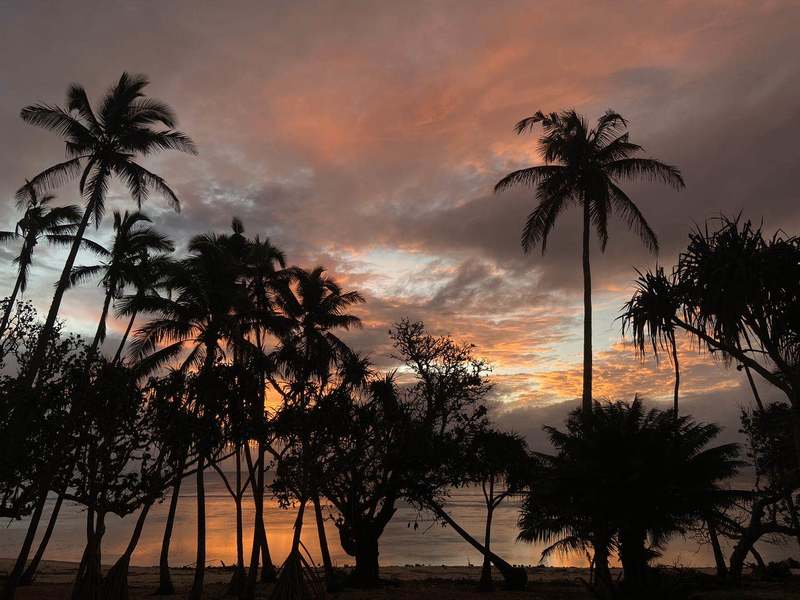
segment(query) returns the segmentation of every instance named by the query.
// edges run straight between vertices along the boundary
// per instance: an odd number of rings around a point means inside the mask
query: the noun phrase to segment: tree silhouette
[[[595,404],[591,425],[587,424],[580,411],[573,411],[564,431],[551,427],[545,428],[557,453],[551,456],[539,454],[540,466],[533,474],[531,487],[520,514],[520,539],[531,542],[540,541],[551,543],[543,552],[543,558],[557,551],[593,547],[598,583],[605,587],[612,585],[608,568],[608,557],[616,549],[622,563],[627,589],[640,591],[646,583],[648,562],[673,535],[681,533],[709,513],[718,513],[743,495],[724,489],[721,485],[741,467],[736,443],[708,447],[720,431],[716,425],[695,422],[687,416],[676,418],[671,411],[645,411],[639,399],[630,404],[622,403]]]
[[[137,211],[132,213],[115,211],[113,227],[115,233],[110,251],[105,249],[101,256],[105,259],[100,264],[75,266],[70,275],[70,286],[75,285],[87,279],[101,275],[100,285],[105,289],[104,302],[98,326],[90,348],[94,353],[105,338],[107,318],[112,301],[120,297],[125,287],[143,279],[138,271],[152,267],[152,263],[148,263],[151,254],[172,252],[174,248],[172,241],[148,225],[151,221],[145,214]],[[148,273],[142,275],[147,278]]]
[[[518,122],[514,130],[521,135],[541,123],[545,135],[539,140],[544,164],[517,170],[503,177],[495,186],[496,192],[519,186],[536,186],[537,207],[530,214],[523,229],[521,242],[526,253],[541,242],[543,254],[546,249],[547,239],[559,216],[574,203],[583,211],[583,228],[584,346],[582,408],[587,419],[592,415],[592,348],[590,246],[591,229],[594,225],[604,252],[608,239],[608,221],[615,213],[624,220],[629,228],[636,230],[645,246],[652,251],[658,251],[657,238],[637,206],[619,186],[621,181],[643,178],[661,181],[681,189],[684,185],[679,169],[654,159],[635,157],[643,148],[629,141],[627,122],[620,114],[609,110],[599,118],[595,127],[590,129],[582,116],[572,109],[557,113],[546,114],[539,112]]]
[[[17,279],[0,323],[0,337],[4,334],[18,294],[26,291],[29,271],[36,246],[43,237],[51,243],[59,243],[70,242],[80,219],[80,213],[77,206],[50,207],[50,203],[55,199],[55,195],[47,194],[40,197],[33,186],[27,183],[17,202],[17,207],[24,210],[23,216],[17,223],[14,231],[0,231],[0,243],[22,240],[22,244],[19,253],[13,261],[17,266]]]
[[[25,374],[26,382],[31,385],[35,380],[57,317],[63,295],[69,284],[69,278],[87,226],[92,219],[98,227],[105,211],[105,197],[114,174],[123,181],[136,203],[140,205],[153,190],[163,195],[178,209],[179,203],[177,196],[161,177],[134,161],[137,156],[144,157],[163,150],[174,150],[196,154],[195,145],[189,137],[175,129],[176,117],[166,104],[148,97],[142,92],[149,82],[145,76],[123,73],[118,82],[108,90],[97,110],[93,110],[83,86],[74,83],[68,88],[65,108],[42,103],[22,108],[21,117],[27,123],[47,129],[63,136],[68,160],[49,167],[33,178],[29,184],[36,189],[47,189],[79,176],[79,191],[85,200],[85,211],[74,233],[75,238],[58,282],[42,331]],[[26,198],[27,184],[17,194],[17,198]]]

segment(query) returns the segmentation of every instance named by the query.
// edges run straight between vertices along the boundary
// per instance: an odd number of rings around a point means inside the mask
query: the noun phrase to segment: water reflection
[[[451,529],[432,522],[429,516],[422,515],[421,520],[413,508],[403,504],[381,538],[381,565],[452,565],[481,564],[481,556]],[[217,475],[209,473],[207,480],[207,556],[210,565],[233,564],[236,558],[234,504]],[[495,512],[493,530],[493,550],[513,564],[538,564],[542,546],[516,542],[517,506],[510,500]],[[45,557],[45,559],[78,561],[84,549],[85,513],[78,507],[65,505]],[[195,555],[195,498],[191,483],[187,479],[181,494],[170,553],[171,564],[176,567],[193,564]],[[295,509],[282,509],[272,500],[265,503],[265,519],[273,561],[279,564],[289,551],[295,514]],[[151,510],[132,561],[134,565],[148,566],[158,564],[164,526],[169,503],[165,500]],[[484,513],[483,497],[478,490],[459,490],[453,493],[449,508],[455,519],[478,539],[483,539]],[[710,549],[691,540],[675,539],[659,562],[689,566],[708,566],[714,564]],[[109,516],[103,545],[104,562],[112,562],[127,546],[134,519]],[[0,531],[0,557],[14,557],[21,543],[27,522],[13,521]],[[335,525],[328,520],[326,527],[332,558],[336,565],[352,564],[354,560],[341,549]],[[312,511],[307,509],[303,541],[315,560],[319,561],[319,551]],[[245,556],[249,560],[252,529],[247,527],[253,520],[253,503],[246,497],[244,502]],[[587,559],[581,554],[551,557],[547,563],[551,566],[587,566]],[[778,559],[785,553],[785,548],[766,545],[760,549],[766,560]],[[47,518],[45,513],[41,530]]]

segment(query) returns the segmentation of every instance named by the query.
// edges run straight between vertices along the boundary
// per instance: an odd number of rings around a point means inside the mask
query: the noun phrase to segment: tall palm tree
[[[50,203],[54,200],[55,196],[50,194],[40,196],[28,181],[23,189],[25,193],[17,198],[17,207],[25,211],[13,231],[0,231],[0,243],[22,240],[20,251],[13,261],[18,267],[17,278],[0,324],[0,336],[5,332],[17,295],[26,291],[29,270],[33,260],[34,249],[42,238],[52,243],[70,242],[80,219],[80,212],[77,206],[50,207]]]
[[[115,233],[111,249],[103,255],[104,260],[98,264],[75,266],[70,276],[70,286],[75,285],[89,278],[102,274],[100,283],[105,290],[104,302],[98,326],[90,348],[91,352],[96,351],[106,336],[106,323],[111,303],[120,297],[125,287],[136,283],[139,271],[152,253],[165,253],[175,251],[173,242],[150,226],[145,224],[152,222],[144,213],[138,211],[121,213],[115,210],[113,228]]]
[[[197,368],[200,381],[213,377],[214,363],[224,355],[226,348],[241,346],[244,342],[239,314],[247,304],[247,294],[240,280],[240,264],[230,251],[227,238],[210,234],[194,237],[189,244],[190,256],[176,265],[167,277],[166,287],[171,291],[171,297],[147,296],[139,300],[139,311],[156,314],[154,318],[135,333],[130,352],[140,361],[139,368],[143,374],[185,355],[180,359],[179,372]],[[205,537],[204,471],[206,457],[202,450],[198,448],[197,483],[197,551],[195,573],[190,596],[193,600],[201,597],[204,581],[206,548]],[[195,411],[202,414],[206,398],[198,397]],[[209,391],[211,382],[207,381],[199,387]]]
[[[86,201],[84,213],[75,232],[75,238],[56,288],[47,317],[25,374],[26,383],[33,384],[43,359],[46,346],[51,336],[79,246],[90,219],[98,226],[105,211],[105,197],[114,175],[121,179],[139,206],[153,190],[167,198],[177,211],[179,204],[177,196],[161,177],[135,162],[136,157],[145,157],[163,150],[174,150],[196,154],[194,142],[182,132],[175,130],[176,118],[170,107],[159,101],[148,97],[142,92],[149,82],[145,76],[123,73],[118,82],[108,90],[97,110],[93,110],[83,86],[74,83],[68,88],[65,108],[41,103],[22,108],[21,117],[27,123],[47,129],[63,136],[68,159],[46,169],[31,180],[31,185],[37,189],[47,189],[79,176],[79,191]],[[24,197],[27,193],[23,187],[17,197]]]
[[[364,298],[356,291],[345,292],[320,266],[309,272],[298,268],[292,268],[293,292],[278,295],[277,301],[282,310],[294,323],[293,331],[285,338],[276,353],[279,362],[287,372],[292,383],[290,395],[297,409],[304,410],[309,404],[314,388],[323,389],[328,381],[333,367],[351,357],[353,351],[333,332],[361,326],[361,319],[346,312],[350,307],[364,302]],[[318,489],[303,490],[303,494],[308,494],[314,505],[318,533],[327,582],[331,585],[333,569],[328,549]],[[302,526],[302,512],[305,501],[301,498],[301,509],[296,526],[295,540],[288,561],[295,560],[299,542],[299,530]],[[300,432],[303,458],[311,466],[314,460],[305,450],[308,444],[307,432]]]
[[[135,290],[133,294],[122,296],[115,305],[115,316],[120,317],[124,316],[128,317],[128,324],[112,360],[112,364],[118,364],[121,358],[138,313],[141,301],[148,296],[159,296],[167,281],[167,275],[174,267],[174,261],[170,256],[162,254],[148,255],[140,257],[130,284]]]
[[[616,212],[630,228],[636,230],[645,246],[652,251],[658,251],[658,242],[655,234],[637,207],[619,185],[623,181],[644,178],[661,181],[679,189],[685,186],[679,169],[651,158],[635,157],[643,148],[629,141],[627,122],[620,114],[610,110],[600,117],[595,127],[591,129],[582,116],[572,109],[546,115],[540,111],[518,122],[514,130],[521,135],[541,123],[545,135],[539,140],[544,163],[509,173],[496,184],[494,191],[498,192],[517,186],[537,186],[536,197],[539,204],[529,215],[522,233],[521,241],[525,253],[540,243],[544,254],[548,236],[559,216],[571,205],[576,204],[583,210],[583,227],[584,341],[582,410],[587,420],[592,414],[592,348],[590,246],[591,229],[594,225],[604,252],[608,239],[607,220]]]

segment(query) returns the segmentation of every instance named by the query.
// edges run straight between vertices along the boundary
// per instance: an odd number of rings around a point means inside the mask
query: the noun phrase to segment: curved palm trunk
[[[23,274],[19,273],[7,306],[4,312],[2,323],[0,323],[0,337],[4,334],[14,308],[16,299],[22,284]]]
[[[204,581],[206,553],[205,491],[204,480],[204,461],[202,455],[198,459],[196,476],[197,488],[197,541],[196,560],[193,584],[189,596],[189,600],[198,600],[202,597]]]
[[[143,506],[135,525],[131,538],[125,551],[108,572],[103,581],[103,586],[102,594],[103,600],[128,600],[129,596],[128,591],[128,574],[131,557],[139,541],[143,527],[152,503],[148,503]]]
[[[724,579],[728,574],[728,570],[719,540],[715,524],[711,518],[706,518],[706,524],[714,556],[717,576]]]
[[[102,312],[90,350],[92,354],[96,352],[101,342],[105,337],[107,316],[109,311],[112,295],[110,291],[107,291],[105,297]]]
[[[22,377],[22,382],[29,387],[34,383],[45,357],[46,351],[51,338],[64,294],[69,284],[69,278],[87,226],[94,209],[94,202],[89,202],[82,218],[75,233],[73,241],[54,294],[46,319],[27,367]]]
[[[582,412],[584,419],[588,422],[592,415],[592,310],[590,256],[590,242],[591,220],[588,200],[584,199],[583,230],[583,250],[582,254],[584,297],[584,333],[583,356],[583,375]]]
[[[120,360],[126,343],[133,326],[138,311],[134,310],[131,316],[126,329],[112,361],[112,364],[117,364]]]
[[[324,527],[324,520],[322,512],[319,494],[315,492],[312,499],[314,507],[320,550],[323,563],[326,585],[330,588],[333,584],[333,568],[328,545],[326,533]]]
[[[428,507],[448,524],[466,541],[483,555],[489,557],[491,561],[498,569],[504,578],[508,589],[517,590],[524,590],[527,583],[527,574],[524,568],[513,566],[503,559],[483,546],[468,533],[445,511],[437,503],[427,503]]]
[[[8,576],[3,591],[2,600],[13,600],[27,561],[43,511],[46,500],[47,490],[45,489],[36,505],[30,520],[26,535],[14,566]]]
[[[174,485],[169,507],[162,543],[159,566],[159,586],[155,593],[158,595],[171,595],[175,593],[175,589],[171,579],[169,564],[169,551],[176,513],[182,479],[183,463],[185,463],[182,458],[180,471]]]
[[[42,559],[54,529],[64,498],[63,494],[59,494],[49,519],[45,532],[34,556],[27,568],[20,579],[20,585],[29,585],[33,583],[38,567]]]

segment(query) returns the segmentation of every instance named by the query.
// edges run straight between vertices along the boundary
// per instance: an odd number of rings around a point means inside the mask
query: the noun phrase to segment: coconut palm
[[[84,88],[76,83],[68,88],[66,105],[62,107],[41,103],[22,108],[21,118],[28,123],[54,132],[64,137],[67,160],[47,168],[31,180],[30,185],[38,190],[51,188],[79,176],[79,190],[85,201],[85,210],[74,233],[75,237],[52,300],[51,305],[25,376],[28,385],[34,382],[55,324],[64,292],[69,286],[69,280],[80,243],[91,219],[98,227],[105,210],[105,198],[113,177],[121,179],[139,206],[153,190],[169,199],[176,211],[179,207],[178,197],[161,177],[135,162],[136,157],[145,157],[163,150],[174,150],[196,154],[195,146],[191,139],[182,132],[175,130],[176,117],[168,105],[146,96],[143,91],[149,82],[146,76],[123,73],[118,82],[109,89],[96,110],[92,108]],[[18,193],[18,197],[26,197],[26,185]]]
[[[111,362],[115,364],[120,362],[128,338],[131,332],[139,310],[140,303],[148,296],[157,296],[164,287],[168,273],[174,268],[174,261],[170,256],[162,254],[146,255],[140,257],[136,268],[133,272],[130,284],[135,290],[133,294],[122,296],[115,305],[115,317],[128,317],[128,323],[124,333]]]
[[[101,274],[100,284],[105,290],[104,302],[98,326],[90,348],[92,352],[96,351],[106,336],[106,323],[111,303],[120,297],[126,286],[136,283],[141,268],[151,254],[172,252],[174,248],[173,242],[147,224],[152,221],[143,213],[138,211],[121,213],[115,210],[113,228],[115,232],[110,252],[105,249],[102,262],[94,265],[83,265],[74,267],[70,276],[70,286],[74,285]]]
[[[190,256],[177,264],[167,276],[166,286],[171,292],[171,297],[146,296],[139,301],[139,311],[152,313],[156,316],[136,332],[131,347],[131,353],[139,362],[140,372],[146,373],[182,356],[177,370],[184,371],[197,367],[203,393],[198,396],[195,412],[202,415],[208,399],[202,396],[211,388],[215,361],[225,355],[226,348],[240,347],[246,343],[239,314],[247,309],[247,294],[240,277],[240,263],[230,251],[228,240],[222,236],[208,235],[194,237],[189,244]],[[197,483],[198,520],[196,569],[190,598],[200,598],[202,594],[205,569],[204,469],[208,458],[202,448],[198,448]]]
[[[280,347],[276,351],[277,362],[283,367],[291,384],[290,390],[283,396],[291,402],[293,410],[304,411],[310,403],[314,388],[321,391],[325,386],[334,367],[353,355],[351,350],[334,332],[362,326],[359,318],[346,312],[351,307],[365,301],[357,291],[344,292],[334,279],[328,276],[323,267],[317,267],[311,271],[295,268],[291,270],[293,286],[277,296],[276,301],[281,310],[293,323],[292,331],[282,339]],[[327,544],[318,489],[301,490],[299,517],[295,526],[297,530],[287,564],[296,564],[299,545],[299,532],[302,526],[302,516],[306,499],[311,499],[314,506],[321,552],[328,585],[332,582],[333,569]],[[303,460],[310,466],[315,458],[306,451],[308,445],[307,432],[300,431],[299,436]],[[285,569],[288,577],[292,569]]]
[[[521,135],[541,123],[545,135],[539,140],[544,164],[513,171],[501,179],[495,186],[496,192],[519,186],[536,186],[538,205],[529,215],[522,233],[521,242],[525,252],[541,243],[542,253],[546,250],[547,239],[559,216],[574,203],[583,211],[583,232],[582,253],[584,296],[584,344],[582,408],[587,419],[592,415],[592,348],[590,246],[591,230],[594,226],[604,252],[608,239],[608,219],[615,213],[624,220],[629,228],[636,230],[645,246],[652,251],[658,251],[658,242],[655,234],[636,205],[620,187],[620,182],[642,178],[661,181],[680,189],[684,183],[679,169],[654,159],[634,156],[643,148],[629,141],[626,119],[614,111],[608,111],[600,117],[595,127],[591,129],[582,116],[572,109],[559,113],[546,114],[539,112],[518,122],[514,130]]]
[[[29,181],[24,188],[25,193],[17,199],[17,207],[25,211],[13,231],[0,231],[0,242],[22,241],[20,251],[13,261],[17,266],[17,278],[0,324],[0,336],[5,332],[17,295],[26,291],[29,272],[36,246],[42,238],[52,243],[70,243],[80,220],[80,212],[77,206],[50,207],[50,203],[56,198],[51,194],[39,195]]]

